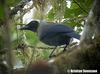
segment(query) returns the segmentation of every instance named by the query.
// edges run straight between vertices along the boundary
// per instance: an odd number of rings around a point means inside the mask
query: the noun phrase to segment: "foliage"
[[[33,0],[33,9],[36,9],[34,10],[33,19],[35,19],[44,20],[52,22],[64,23],[65,24],[73,27],[73,28],[77,27],[77,28],[76,32],[77,31],[79,34],[82,30],[83,25],[85,17],[87,16],[92,4],[93,0]],[[15,51],[15,49],[19,49],[23,50],[25,48],[29,46],[32,46],[32,50],[30,51],[34,53],[34,54],[32,59],[36,60],[37,59],[47,59],[49,54],[50,54],[51,49],[50,51],[49,49],[47,50],[43,49],[43,50],[38,49],[37,46],[40,45],[41,47],[42,43],[40,43],[37,37],[37,35],[31,32],[21,31],[17,30],[16,28],[19,24],[20,26],[24,25],[23,22],[24,13],[25,15],[28,11],[25,11],[28,10],[28,9],[31,10],[31,9],[27,7],[31,5],[26,4],[28,5],[26,5],[26,9],[27,10],[24,10],[25,6],[22,11],[19,11],[12,19],[11,17],[12,22],[10,23],[11,25],[12,32],[11,32],[12,34],[11,35],[12,47]],[[7,4],[9,7],[10,10],[12,6],[13,7],[14,7],[19,4],[20,0],[7,0]],[[0,2],[0,26],[1,24],[1,20],[3,23],[5,15],[4,10],[4,4],[3,6]],[[19,53],[19,55],[17,52],[17,56],[21,56],[21,59],[26,58],[26,59],[22,60],[25,61],[30,59],[26,57]],[[0,50],[2,47],[4,42],[3,41],[1,34],[0,35]],[[25,45],[23,48],[22,44],[26,44]],[[20,48],[17,46],[21,45]],[[29,56],[30,58],[32,57],[30,56]],[[45,46],[44,44],[43,46]],[[46,47],[48,47],[47,45]],[[33,49],[35,48],[35,50]]]

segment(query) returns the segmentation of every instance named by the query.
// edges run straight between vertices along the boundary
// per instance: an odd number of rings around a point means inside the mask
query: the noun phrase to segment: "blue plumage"
[[[76,33],[75,32],[71,27],[66,26],[62,24],[54,23],[48,23],[40,22],[40,23],[36,21],[31,21],[30,23],[19,29],[24,30],[30,30],[34,32],[37,32],[38,36],[40,40],[41,41],[46,44],[48,45],[55,46],[65,45],[66,43],[66,47],[68,45],[72,37],[73,38],[80,39],[80,35],[79,35]]]

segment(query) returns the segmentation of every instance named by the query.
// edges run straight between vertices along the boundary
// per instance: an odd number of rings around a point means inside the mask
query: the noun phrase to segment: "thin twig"
[[[73,0],[75,4],[76,3],[79,7],[80,8],[84,11],[84,12],[88,14],[88,12],[80,6],[80,5],[77,1]]]

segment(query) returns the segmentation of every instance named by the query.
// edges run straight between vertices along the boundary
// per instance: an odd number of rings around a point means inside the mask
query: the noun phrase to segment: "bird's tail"
[[[70,32],[72,33],[67,33],[68,36],[71,37],[75,38],[79,40],[80,40],[80,35],[74,32]]]

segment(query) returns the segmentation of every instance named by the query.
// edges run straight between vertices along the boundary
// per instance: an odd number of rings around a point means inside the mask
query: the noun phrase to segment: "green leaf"
[[[21,0],[7,0],[7,5],[12,7],[17,5]]]
[[[55,14],[53,7],[49,12],[47,16],[48,20],[54,20]]]
[[[27,41],[32,45],[33,45],[33,46],[37,44],[38,40],[38,38],[35,33],[28,31],[26,31],[26,35],[25,33]]]

